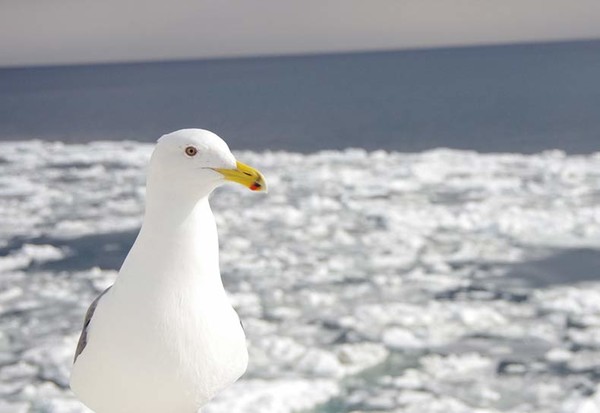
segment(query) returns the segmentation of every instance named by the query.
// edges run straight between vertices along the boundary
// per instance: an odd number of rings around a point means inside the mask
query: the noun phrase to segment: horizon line
[[[467,44],[457,44],[422,46],[411,46],[399,48],[381,48],[349,50],[279,53],[279,52],[259,54],[240,54],[221,56],[215,56],[147,59],[119,60],[102,60],[87,62],[74,61],[65,63],[0,65],[0,71],[9,70],[19,70],[87,67],[141,65],[150,64],[186,63],[199,62],[240,61],[271,59],[291,59],[336,56],[367,55],[372,54],[426,52],[448,50],[457,50],[494,48],[544,46],[591,43],[600,42],[600,38],[586,38],[580,38],[553,40],[528,40],[512,42],[490,42]]]

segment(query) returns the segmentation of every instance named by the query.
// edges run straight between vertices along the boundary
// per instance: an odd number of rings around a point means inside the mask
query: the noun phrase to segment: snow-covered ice
[[[259,168],[268,177],[270,193],[261,197],[233,186],[220,189],[211,200],[220,230],[222,268],[225,284],[244,324],[249,340],[251,362],[247,376],[208,405],[206,411],[272,413],[401,412],[600,413],[600,154],[570,157],[556,150],[531,156],[443,150],[409,154],[347,150],[303,155],[291,153],[238,153],[238,158]],[[143,209],[144,169],[153,145],[128,142],[96,142],[82,146],[28,141],[0,143],[0,412],[86,412],[68,389],[68,374],[83,315],[92,298],[111,283],[139,228]]]

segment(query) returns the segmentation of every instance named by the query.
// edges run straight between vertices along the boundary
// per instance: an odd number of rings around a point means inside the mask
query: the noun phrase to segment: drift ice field
[[[230,186],[217,190],[211,201],[221,236],[221,269],[227,291],[243,322],[249,340],[250,364],[247,375],[203,409],[202,413],[344,413],[348,412],[409,413],[600,413],[600,235],[600,154],[570,157],[556,150],[535,155],[497,154],[442,150],[411,154],[346,150],[303,155],[283,152],[238,153],[239,158],[259,168],[269,180],[269,195],[261,196]],[[86,413],[67,386],[70,366],[85,310],[94,297],[111,283],[138,230],[143,212],[145,166],[154,145],[129,142],[94,142],[86,145],[25,141],[0,144],[0,412]]]

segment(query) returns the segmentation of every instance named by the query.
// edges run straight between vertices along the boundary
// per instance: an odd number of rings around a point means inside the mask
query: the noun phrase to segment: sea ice
[[[600,280],[594,260],[600,248],[600,154],[569,156],[557,151],[527,155],[438,150],[415,154],[375,152],[353,149],[304,155],[284,152],[238,153],[240,159],[260,168],[270,181],[269,196],[253,196],[236,187],[221,188],[211,200],[219,227],[223,280],[247,332],[251,362],[246,376],[212,402],[203,412],[286,413],[412,412],[475,413],[598,413],[600,341]],[[0,412],[84,413],[86,409],[74,398],[67,385],[72,356],[85,311],[95,296],[112,283],[142,221],[145,166],[153,146],[134,142],[98,142],[82,145],[26,141],[0,143],[0,370]],[[570,257],[572,251],[587,251]]]

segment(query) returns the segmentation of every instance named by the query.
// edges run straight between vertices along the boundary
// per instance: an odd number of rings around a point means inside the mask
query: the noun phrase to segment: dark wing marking
[[[96,308],[101,298],[109,291],[111,287],[109,287],[101,293],[91,304],[87,311],[85,316],[83,328],[80,336],[73,361],[74,363],[85,348],[87,344],[87,338],[88,328]]]

